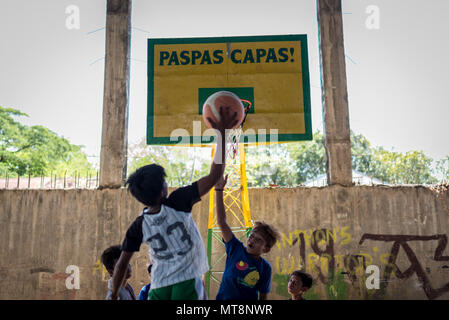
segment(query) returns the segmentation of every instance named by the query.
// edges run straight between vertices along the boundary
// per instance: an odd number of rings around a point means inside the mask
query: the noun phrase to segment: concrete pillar
[[[323,103],[323,112],[326,158],[327,179],[329,185],[338,184],[347,186],[352,184],[352,163],[349,118],[346,73],[341,0],[317,0],[317,8],[321,65],[321,78],[323,91],[322,95]]]
[[[129,68],[131,29],[131,0],[107,0],[106,37],[103,115],[102,130],[102,141],[101,146],[99,188],[116,188],[122,186],[126,177],[127,157],[128,104],[129,92]]]

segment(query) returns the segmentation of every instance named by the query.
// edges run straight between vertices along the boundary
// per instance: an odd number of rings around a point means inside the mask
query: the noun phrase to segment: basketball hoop
[[[243,126],[245,122],[247,115],[250,110],[252,106],[252,104],[249,100],[240,99],[242,102],[244,106],[244,118],[241,124],[238,128],[230,130],[230,132],[227,138],[226,145],[230,144],[231,147],[227,150],[226,155],[227,159],[229,155],[230,155],[232,159],[234,159],[238,151],[238,145],[241,135],[243,132]]]

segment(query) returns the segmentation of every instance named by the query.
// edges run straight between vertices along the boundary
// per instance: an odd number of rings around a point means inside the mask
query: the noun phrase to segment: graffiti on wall
[[[288,274],[297,269],[306,271],[312,275],[314,279],[323,285],[328,299],[347,299],[349,290],[360,298],[386,299],[388,286],[393,276],[400,280],[406,280],[416,274],[419,283],[428,299],[434,299],[449,291],[449,282],[440,287],[435,288],[431,285],[430,280],[416,254],[407,242],[414,241],[438,241],[433,257],[433,261],[440,262],[449,261],[449,256],[443,254],[447,246],[447,235],[443,234],[429,236],[401,235],[363,234],[357,245],[367,244],[372,245],[367,252],[348,253],[352,237],[348,232],[349,226],[329,230],[324,228],[304,230],[295,230],[287,235],[283,234],[277,246],[280,250],[297,247],[296,255],[289,253],[287,257],[283,254],[275,257],[273,281],[277,284],[276,293],[283,296],[289,296],[287,290]],[[365,283],[368,276],[365,271],[367,267],[375,261],[379,261],[384,270],[380,290],[366,288]],[[397,264],[399,249],[403,249],[410,265],[405,271],[401,271]],[[381,244],[392,243],[391,249],[381,253],[375,241]],[[308,299],[318,298],[318,293],[309,290]],[[336,245],[340,246],[338,252],[346,252],[337,254]],[[449,268],[446,264],[440,268]],[[349,281],[344,281],[346,276]]]
[[[92,275],[95,276],[98,271],[101,276],[101,280],[104,281],[108,281],[110,277],[105,267],[98,258],[92,270]]]
[[[433,260],[438,262],[445,261],[449,261],[449,255],[445,256],[443,254],[444,250],[446,249],[448,240],[446,234],[440,234],[429,236],[405,235],[364,234],[361,238],[359,243],[360,245],[367,240],[389,242],[393,242],[388,263],[384,270],[384,280],[381,286],[381,292],[387,289],[391,276],[393,275],[400,279],[407,279],[416,274],[417,277],[426,295],[430,299],[435,299],[447,292],[449,292],[449,282],[439,288],[433,288],[427,275],[415,253],[408,243],[411,241],[430,241],[434,240],[439,241],[434,253]],[[404,271],[401,271],[397,265],[397,260],[400,248],[403,249],[411,265]],[[446,264],[444,267],[449,268]]]

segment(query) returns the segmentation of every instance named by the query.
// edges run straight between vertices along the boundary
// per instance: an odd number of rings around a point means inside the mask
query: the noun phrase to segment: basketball
[[[231,92],[227,91],[219,91],[209,96],[205,102],[203,106],[202,114],[207,127],[212,128],[212,124],[208,118],[212,119],[216,123],[221,121],[220,111],[225,112],[224,108],[229,108],[229,115],[236,113],[236,117],[237,123],[231,128],[226,129],[233,129],[238,128],[241,124],[244,118],[244,107],[242,102],[240,98],[235,94]]]

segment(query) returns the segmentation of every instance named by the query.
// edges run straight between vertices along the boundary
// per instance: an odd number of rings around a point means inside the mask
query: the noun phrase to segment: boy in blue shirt
[[[270,291],[272,270],[270,264],[260,256],[269,252],[280,236],[278,231],[273,227],[263,222],[257,221],[250,235],[247,240],[247,248],[236,238],[226,221],[226,214],[223,201],[223,190],[227,181],[227,176],[223,178],[215,185],[217,213],[217,223],[222,233],[222,237],[225,244],[227,256],[225,268],[216,300],[267,300],[267,295]]]
[[[138,297],[138,300],[148,300],[148,294],[151,288],[151,277],[152,263],[149,263],[148,267],[147,268],[148,274],[150,278],[150,283],[149,283],[142,287]]]

